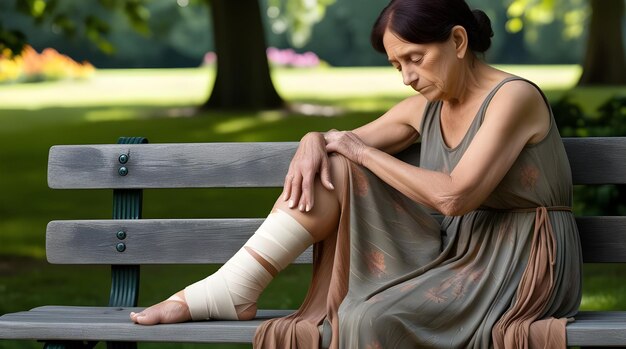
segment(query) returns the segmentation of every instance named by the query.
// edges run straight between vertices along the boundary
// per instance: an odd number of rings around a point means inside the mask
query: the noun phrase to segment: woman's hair
[[[412,43],[421,44],[447,41],[453,27],[459,25],[465,28],[468,36],[470,50],[477,53],[484,53],[490,47],[493,34],[490,21],[487,15],[481,10],[471,10],[464,0],[392,0],[383,10],[374,24],[371,35],[371,42],[375,50],[384,53],[383,36],[387,28],[404,40]]]

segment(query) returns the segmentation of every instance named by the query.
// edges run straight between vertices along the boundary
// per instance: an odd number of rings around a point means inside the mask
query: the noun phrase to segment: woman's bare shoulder
[[[542,94],[538,88],[526,80],[521,79],[509,81],[500,88],[494,96],[485,114],[485,121],[499,119],[495,122],[501,122],[515,124],[519,126],[524,125],[530,134],[529,139],[529,143],[534,143],[542,138],[548,131],[550,124],[550,112]]]
[[[509,81],[501,86],[499,90],[495,94],[489,107],[498,110],[500,115],[502,111],[507,110],[511,112],[505,114],[515,115],[519,112],[538,111],[546,108],[546,103],[541,93],[535,85],[524,79],[518,79]]]

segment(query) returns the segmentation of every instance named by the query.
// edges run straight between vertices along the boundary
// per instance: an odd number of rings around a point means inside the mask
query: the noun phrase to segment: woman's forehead
[[[401,56],[418,51],[423,50],[425,45],[426,44],[418,44],[409,42],[399,36],[391,30],[387,29],[384,33],[383,38],[383,44],[385,48],[390,59],[394,56]]]

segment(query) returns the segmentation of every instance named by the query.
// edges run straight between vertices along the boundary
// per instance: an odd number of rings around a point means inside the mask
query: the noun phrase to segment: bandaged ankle
[[[288,214],[283,211],[278,209],[270,214],[256,232],[247,242],[244,246],[251,248],[272,265],[279,271],[283,270],[309,246],[313,244],[314,240],[310,234],[298,221]]]
[[[185,288],[185,298],[193,320],[217,319],[232,320],[238,320],[236,306],[254,304],[262,292],[272,279],[272,275],[243,247],[225,264],[214,274]],[[264,222],[244,246],[250,248],[279,271],[283,269],[294,259],[313,243],[313,238],[297,221],[285,212],[279,210],[270,214]]]

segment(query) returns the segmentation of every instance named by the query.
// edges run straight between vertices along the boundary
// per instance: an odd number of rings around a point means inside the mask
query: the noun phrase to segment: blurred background
[[[58,144],[115,143],[120,136],[144,136],[152,143],[238,141],[298,141],[308,130],[351,129],[372,120],[413,92],[402,84],[401,77],[369,43],[370,28],[387,0],[94,0],[3,0],[0,4],[0,314],[24,310],[47,304],[78,305],[107,305],[110,279],[107,267],[69,267],[48,264],[45,259],[45,226],[52,219],[94,219],[111,217],[111,191],[51,191],[45,183],[48,147]],[[568,137],[626,136],[626,13],[624,0],[467,0],[471,7],[484,10],[491,18],[494,35],[492,46],[483,59],[501,69],[525,77],[539,84],[550,100],[561,134]],[[143,218],[265,217],[279,191],[275,189],[242,190],[146,190]],[[626,309],[626,269],[621,265],[585,265],[583,309]],[[143,267],[139,306],[149,306],[215,270],[218,266]],[[576,186],[574,211],[581,215],[626,215],[626,189],[621,186]],[[296,308],[304,297],[310,275],[309,266],[291,266],[275,280],[261,298],[259,307]],[[247,346],[172,344],[147,344],[139,348],[226,348]],[[33,342],[0,341],[0,348],[36,348],[42,344]]]

